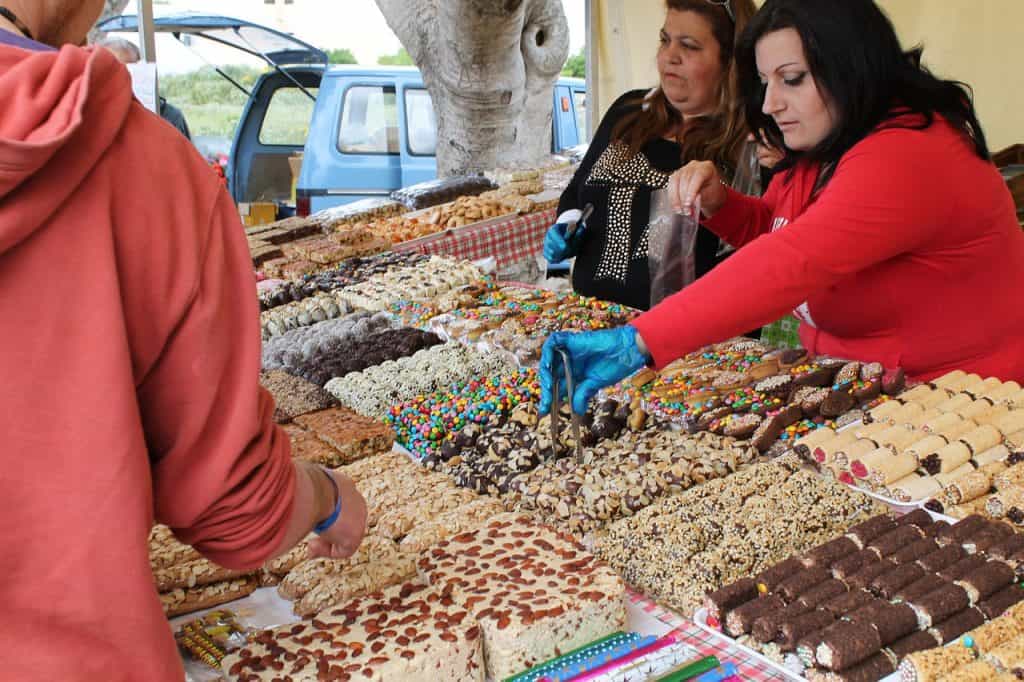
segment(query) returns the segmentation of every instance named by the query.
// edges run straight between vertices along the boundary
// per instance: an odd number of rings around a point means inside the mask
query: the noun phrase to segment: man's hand
[[[319,536],[309,542],[310,556],[315,557],[346,558],[355,552],[361,543],[366,531],[367,515],[367,508],[365,500],[351,479],[334,470],[331,474],[337,484],[341,503],[341,512],[337,521]]]

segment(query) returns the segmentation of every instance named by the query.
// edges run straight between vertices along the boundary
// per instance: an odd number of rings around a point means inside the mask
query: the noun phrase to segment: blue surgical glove
[[[637,331],[632,325],[618,328],[584,333],[558,332],[551,335],[545,343],[542,352],[539,371],[541,386],[540,414],[544,415],[550,412],[552,400],[552,387],[557,384],[561,397],[567,393],[562,355],[556,349],[564,349],[568,356],[575,390],[572,400],[572,408],[575,413],[581,415],[585,414],[589,400],[602,388],[617,383],[647,365],[647,357],[639,350],[637,342]]]
[[[549,228],[546,234],[544,244],[544,256],[549,263],[558,263],[577,255],[583,234],[586,228],[585,223],[580,223],[573,234],[567,238],[567,233],[573,226],[577,226],[582,216],[582,212],[577,209],[572,209],[563,213],[557,218],[557,222]]]

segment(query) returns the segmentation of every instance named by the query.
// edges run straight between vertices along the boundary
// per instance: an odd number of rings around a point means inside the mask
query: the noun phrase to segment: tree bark
[[[113,16],[120,15],[128,4],[130,0],[104,0],[104,9],[97,23],[99,23]],[[99,31],[95,27],[89,32],[88,41],[91,44],[102,39],[106,34]]]
[[[538,164],[550,152],[552,129],[552,88],[569,53],[569,31],[561,0],[375,0],[388,23],[418,65],[433,102],[438,125],[437,163],[440,177],[504,166],[526,166]]]

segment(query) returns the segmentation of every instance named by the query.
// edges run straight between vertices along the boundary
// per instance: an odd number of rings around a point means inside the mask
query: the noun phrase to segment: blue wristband
[[[321,469],[330,482],[334,490],[336,502],[333,512],[325,519],[316,525],[313,530],[317,535],[321,534],[327,530],[336,522],[340,515],[342,506],[340,492],[336,482],[331,474],[325,467]]]

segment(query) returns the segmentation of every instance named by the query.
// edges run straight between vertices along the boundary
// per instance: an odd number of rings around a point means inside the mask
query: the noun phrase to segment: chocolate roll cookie
[[[821,641],[815,653],[815,658],[820,666],[832,671],[840,671],[850,668],[881,651],[882,645],[878,630],[866,623],[857,624],[845,620],[841,620],[828,627],[821,635]]]
[[[757,583],[748,576],[707,595],[704,602],[709,616],[721,622],[726,613],[758,597]]]
[[[725,614],[724,626],[726,633],[732,637],[738,637],[750,634],[756,622],[761,618],[784,609],[786,604],[776,595],[770,595],[749,601],[730,611]]]
[[[951,617],[961,611],[969,607],[970,603],[966,590],[957,585],[948,585],[909,602],[907,602],[917,615],[919,625],[919,629],[926,629]]]

